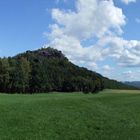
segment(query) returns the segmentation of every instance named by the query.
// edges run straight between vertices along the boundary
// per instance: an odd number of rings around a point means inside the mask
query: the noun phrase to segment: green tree
[[[22,92],[26,92],[28,90],[29,86],[30,74],[31,70],[30,63],[26,58],[22,57],[21,57],[19,61],[19,66],[20,76],[19,74],[21,81],[21,88]]]
[[[30,72],[31,70],[30,63],[26,58],[22,57],[20,58],[19,58],[12,62],[12,66],[13,66],[11,73],[12,77],[11,81],[12,85],[12,91],[16,92],[23,93],[27,91],[28,91],[29,87]]]
[[[0,60],[0,87],[1,91],[6,91],[8,86],[10,77],[9,76],[9,71],[10,69],[8,60],[5,58],[1,59]]]

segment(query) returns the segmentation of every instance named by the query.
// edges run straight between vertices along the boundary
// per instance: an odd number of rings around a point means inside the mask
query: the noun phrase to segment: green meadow
[[[12,95],[6,94],[0,94],[0,140],[139,140],[140,138],[140,91],[134,90],[105,90],[97,94],[68,93],[58,93],[26,95],[20,95],[16,94]]]

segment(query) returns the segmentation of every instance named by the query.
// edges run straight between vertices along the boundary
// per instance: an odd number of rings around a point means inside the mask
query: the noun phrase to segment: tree
[[[29,87],[30,74],[31,70],[30,63],[26,58],[22,57],[21,57],[19,61],[19,67],[20,75],[19,76],[21,80],[21,84],[20,82],[21,86],[21,91],[24,92],[28,91]]]
[[[9,71],[10,69],[8,59],[4,58],[2,59],[0,59],[0,90],[4,92],[5,90],[6,92],[9,82],[9,77],[10,79],[9,75]]]
[[[26,58],[22,57],[17,59],[13,61],[12,60],[12,65],[13,67],[11,73],[11,85],[12,83],[11,89],[13,92],[26,93],[24,92],[28,91],[29,87],[30,71],[31,71],[30,63]]]

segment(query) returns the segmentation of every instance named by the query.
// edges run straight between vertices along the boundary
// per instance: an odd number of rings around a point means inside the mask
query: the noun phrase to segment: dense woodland
[[[7,93],[41,93],[45,92],[46,93],[52,91],[69,92],[73,92],[75,91],[87,93],[90,92],[94,93],[98,91],[102,90],[105,88],[128,89],[132,89],[132,87],[130,87],[116,81],[107,79],[108,78],[103,77],[95,72],[90,71],[85,68],[82,68],[75,65],[70,62],[60,51],[53,49],[49,47],[50,48],[44,48],[34,51],[28,51],[24,53],[16,55],[17,56],[5,58],[0,58],[0,92]]]

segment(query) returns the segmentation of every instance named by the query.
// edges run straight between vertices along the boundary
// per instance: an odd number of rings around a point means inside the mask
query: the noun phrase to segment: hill
[[[55,49],[48,47],[49,48],[44,48],[33,51],[27,51],[24,53],[19,54],[13,57],[3,58],[0,59],[0,92],[17,93],[37,93],[54,91],[67,92],[71,92],[75,91],[88,93],[89,92],[95,93],[96,92],[105,89],[103,88],[122,89],[134,89],[133,87],[125,85],[125,84],[118,82],[114,80],[111,80],[95,72],[94,72],[82,67],[79,67],[70,62],[61,52]]]
[[[129,86],[132,86],[140,89],[140,81],[135,81],[129,82],[131,81],[127,81],[123,83]]]

